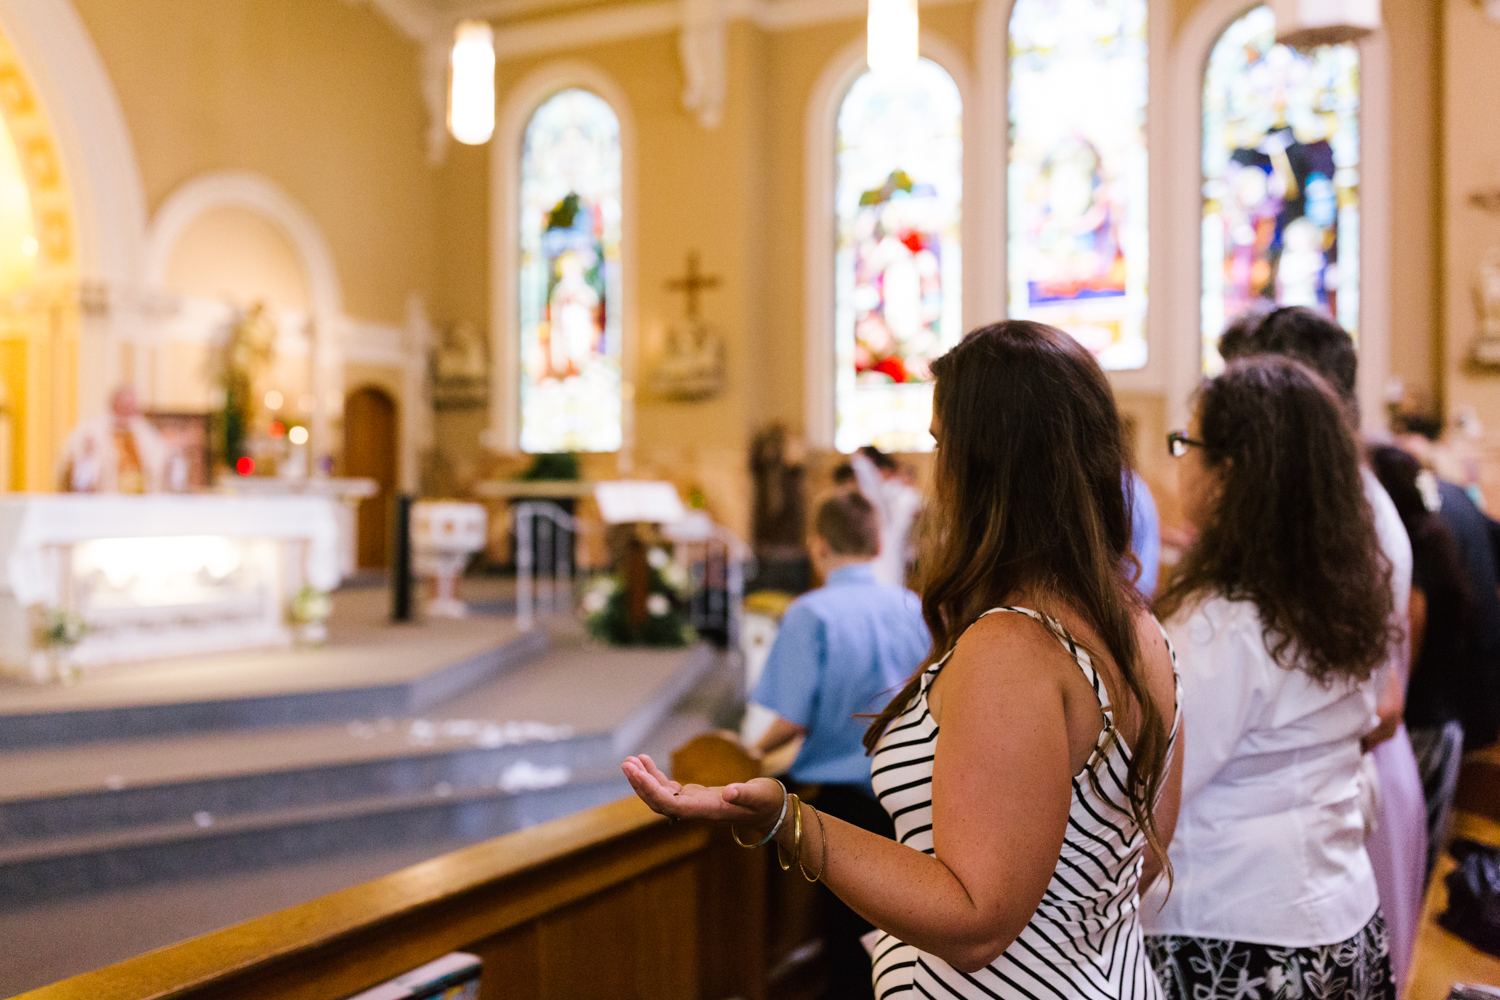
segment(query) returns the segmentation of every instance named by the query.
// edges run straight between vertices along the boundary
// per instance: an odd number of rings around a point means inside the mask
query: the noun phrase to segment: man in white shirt
[[[137,395],[132,385],[118,387],[111,398],[110,413],[81,422],[68,437],[63,454],[62,488],[70,492],[150,493],[164,489],[170,450],[162,436],[141,413]]]

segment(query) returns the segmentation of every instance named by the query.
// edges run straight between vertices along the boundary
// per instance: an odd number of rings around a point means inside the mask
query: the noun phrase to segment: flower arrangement
[[[329,593],[305,584],[295,594],[289,604],[287,615],[295,630],[299,641],[309,645],[320,645],[327,640],[326,620],[330,617],[332,610],[332,601]]]
[[[685,568],[672,560],[667,550],[659,546],[651,546],[646,553],[647,591],[644,622],[633,628],[629,616],[627,588],[620,573],[596,578],[586,586],[582,602],[586,627],[594,638],[618,645],[642,645],[656,647],[683,647],[694,641],[697,636],[685,612],[686,599],[691,595],[692,578]]]
[[[81,642],[90,631],[90,627],[85,619],[79,613],[60,607],[50,607],[43,610],[35,629],[35,645],[41,648],[70,650]]]

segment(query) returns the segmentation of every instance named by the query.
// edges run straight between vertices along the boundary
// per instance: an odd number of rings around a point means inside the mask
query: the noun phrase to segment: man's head
[[[1219,352],[1226,362],[1255,355],[1272,354],[1287,356],[1306,364],[1321,375],[1337,393],[1351,415],[1358,416],[1358,406],[1356,393],[1357,357],[1353,337],[1332,319],[1311,309],[1299,306],[1279,308],[1267,313],[1249,312],[1232,321],[1220,337]]]
[[[856,474],[853,468],[849,463],[845,462],[834,468],[832,476],[834,490],[839,493],[858,492],[859,488]]]
[[[139,415],[140,409],[138,398],[133,386],[126,384],[118,387],[111,396],[110,409],[114,416],[119,420],[123,421]]]
[[[853,492],[833,495],[821,502],[815,520],[815,535],[811,547],[815,566],[824,575],[844,565],[874,559],[880,552],[879,518],[870,502],[861,494]]]
[[[860,452],[868,457],[879,473],[886,478],[890,478],[898,473],[898,464],[891,456],[872,445],[861,447]]]

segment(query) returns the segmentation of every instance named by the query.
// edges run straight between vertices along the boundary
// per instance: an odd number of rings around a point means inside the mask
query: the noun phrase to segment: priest
[[[142,415],[135,388],[124,384],[112,394],[109,413],[81,422],[69,436],[64,449],[60,485],[67,492],[99,492],[138,493],[157,492],[163,489],[169,457],[169,448],[163,437]]]

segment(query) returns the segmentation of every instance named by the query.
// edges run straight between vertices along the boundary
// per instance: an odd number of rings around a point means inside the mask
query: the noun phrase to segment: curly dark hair
[[[1276,354],[1293,358],[1306,364],[1326,380],[1356,422],[1359,415],[1357,393],[1357,354],[1352,336],[1330,317],[1308,307],[1291,306],[1265,311],[1252,308],[1231,322],[1222,333],[1218,345],[1219,352],[1226,362],[1255,355]]]
[[[1400,636],[1394,624],[1390,564],[1381,550],[1360,474],[1360,449],[1339,399],[1320,376],[1298,361],[1275,355],[1260,355],[1233,362],[1198,390],[1197,413],[1207,466],[1219,475],[1222,489],[1211,514],[1155,608],[1163,619],[1194,601],[1215,594],[1256,604],[1267,648],[1280,667],[1301,670],[1322,684],[1344,676],[1366,680]]]

